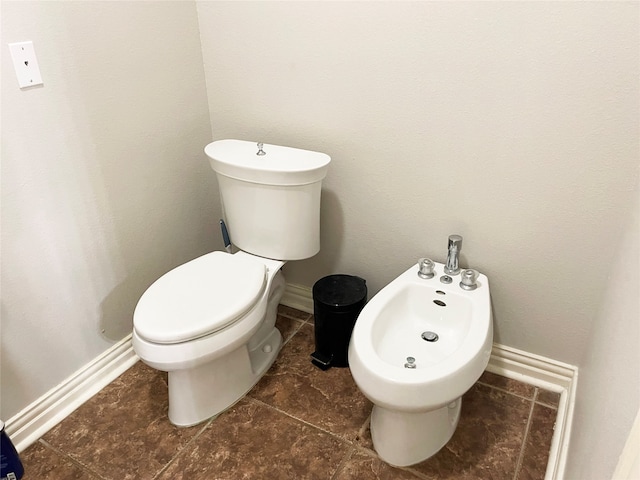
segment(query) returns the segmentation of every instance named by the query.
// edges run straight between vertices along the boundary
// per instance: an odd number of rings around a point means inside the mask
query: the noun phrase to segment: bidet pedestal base
[[[451,438],[457,426],[461,408],[461,397],[446,406],[426,412],[414,413],[390,410],[374,404],[371,420],[371,432],[374,448],[382,460],[391,465],[401,467],[413,465],[425,460],[437,453]]]

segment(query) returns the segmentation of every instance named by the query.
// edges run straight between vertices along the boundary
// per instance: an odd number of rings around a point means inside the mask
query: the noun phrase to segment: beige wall
[[[599,309],[586,350],[580,365],[578,388],[569,461],[566,479],[598,480],[611,478],[640,405],[640,351],[639,347],[640,331],[640,224],[639,201],[635,205],[625,233],[616,246],[616,259],[610,272],[605,297]]]
[[[477,268],[491,278],[497,342],[573,364],[580,364],[605,288],[638,178],[639,31],[637,3],[587,2],[197,2],[213,138],[235,137],[325,151],[334,158],[324,185],[321,253],[313,259],[285,265],[287,281],[309,286],[324,275],[340,272],[360,275],[367,280],[372,295],[423,255],[444,262],[448,234],[464,235],[462,265]]]
[[[131,332],[133,307],[143,290],[162,273],[176,265],[218,246],[215,222],[218,200],[213,177],[201,149],[211,138],[195,4],[191,2],[2,2],[2,179],[1,230],[2,253],[1,418],[7,419]],[[19,90],[6,43],[33,40],[45,86]]]

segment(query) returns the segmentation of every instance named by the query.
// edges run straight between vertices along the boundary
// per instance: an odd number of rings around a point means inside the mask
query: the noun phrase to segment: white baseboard
[[[313,306],[312,290],[310,287],[292,284],[287,283],[284,294],[280,301],[281,304],[288,306],[307,313],[313,314],[314,304]]]
[[[131,335],[129,335],[113,346],[21,411],[6,421],[6,431],[9,435],[19,453],[28,447],[94,395],[138,361],[131,344]]]
[[[577,367],[499,344],[494,343],[487,370],[494,373],[545,389],[557,392],[561,394],[545,480],[563,480],[569,444],[572,420],[574,411],[578,372]],[[313,301],[311,288],[299,285],[287,284],[281,303],[287,306],[301,310],[308,313],[313,313]]]

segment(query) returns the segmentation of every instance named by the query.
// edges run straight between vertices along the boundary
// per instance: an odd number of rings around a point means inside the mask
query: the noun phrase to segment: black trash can
[[[358,316],[367,301],[367,289],[365,280],[356,276],[337,274],[325,277],[317,281],[313,287],[315,348],[315,352],[311,354],[313,364],[324,370],[332,367],[348,367],[348,349],[352,331]]]

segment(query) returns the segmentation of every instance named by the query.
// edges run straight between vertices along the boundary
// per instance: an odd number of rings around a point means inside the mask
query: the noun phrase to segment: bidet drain
[[[438,334],[434,332],[430,331],[426,331],[421,334],[422,339],[429,342],[434,342],[438,340],[439,338]]]

